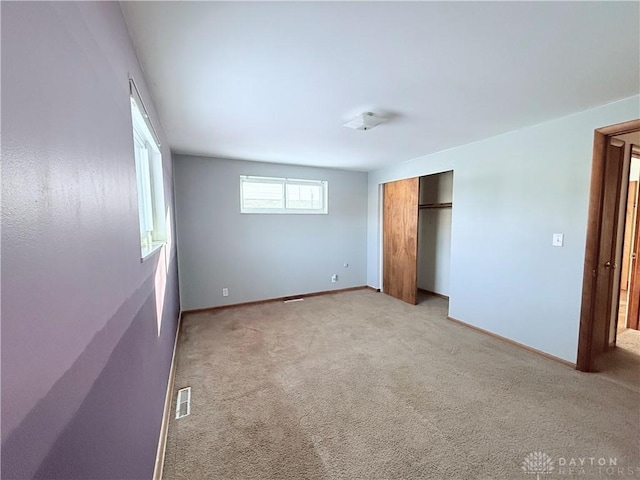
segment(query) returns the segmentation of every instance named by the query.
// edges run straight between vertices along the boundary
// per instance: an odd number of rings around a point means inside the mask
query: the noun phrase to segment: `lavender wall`
[[[167,145],[146,87],[118,2],[26,3],[2,2],[2,199],[1,268],[2,478],[150,478],[152,474],[179,307],[175,248],[170,240],[168,248],[141,263],[128,84],[129,73],[136,78],[163,144]],[[170,238],[174,238],[172,173],[170,150],[163,145],[164,175]]]

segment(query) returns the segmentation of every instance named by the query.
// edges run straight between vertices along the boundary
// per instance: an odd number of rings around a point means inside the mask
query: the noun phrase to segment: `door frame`
[[[627,305],[627,327],[638,330],[640,326],[640,299],[637,294],[640,287],[640,255],[638,255],[640,248],[640,185],[639,183],[636,199],[636,208],[635,231],[631,243],[631,253],[636,255],[630,266],[630,272],[631,280],[628,286],[628,291],[629,299]]]
[[[594,359],[593,346],[594,309],[596,288],[596,279],[602,222],[605,164],[608,143],[611,137],[640,130],[640,119],[630,121],[595,129],[594,136],[592,166],[588,212],[587,231],[583,278],[582,301],[580,320],[576,369],[581,371],[588,372],[592,371]]]

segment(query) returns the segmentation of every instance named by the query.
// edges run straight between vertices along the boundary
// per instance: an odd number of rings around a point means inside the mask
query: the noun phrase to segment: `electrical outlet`
[[[223,297],[227,297],[229,296],[229,292],[228,288],[224,288],[223,287],[222,292]]]
[[[331,282],[334,283],[336,283],[338,280],[338,276],[337,274],[333,274],[331,278]]]

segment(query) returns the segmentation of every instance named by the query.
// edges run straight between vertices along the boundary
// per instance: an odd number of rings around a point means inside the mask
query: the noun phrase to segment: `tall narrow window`
[[[130,81],[131,89],[131,107],[133,131],[133,137],[137,190],[141,251],[141,258],[144,259],[164,244],[166,240],[166,227],[162,159],[158,141],[152,132],[153,129],[133,81]]]

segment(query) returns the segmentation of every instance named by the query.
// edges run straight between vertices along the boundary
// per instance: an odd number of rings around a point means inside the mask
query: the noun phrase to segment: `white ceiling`
[[[122,2],[122,8],[173,152],[241,159],[364,170],[369,170],[421,156],[638,94],[640,90],[640,3],[634,2],[242,2]],[[347,129],[341,125],[363,111],[372,111],[392,117],[388,122],[367,132]]]

